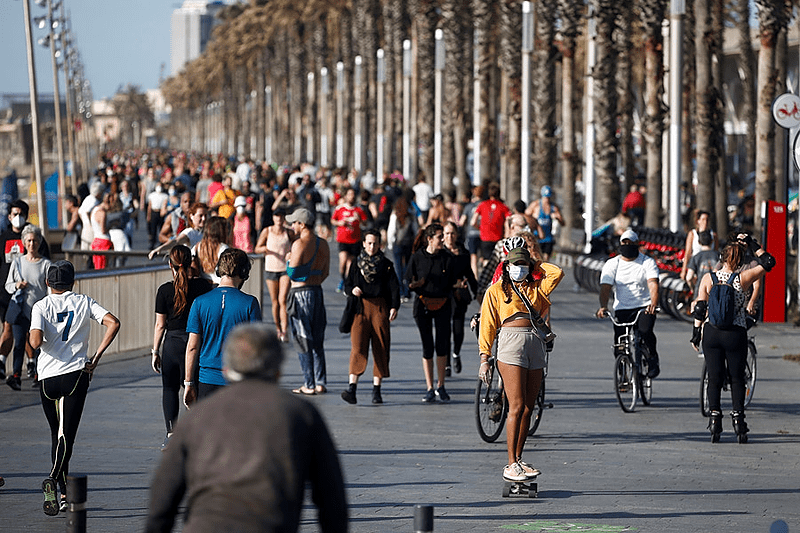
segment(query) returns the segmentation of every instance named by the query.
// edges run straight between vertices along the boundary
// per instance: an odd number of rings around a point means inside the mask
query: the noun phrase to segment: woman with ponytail
[[[194,299],[212,289],[211,282],[203,278],[193,277],[191,249],[183,245],[177,245],[169,253],[169,263],[173,280],[165,283],[159,287],[156,298],[155,312],[156,316],[154,332],[153,347],[151,351],[153,371],[162,374],[162,402],[167,434],[161,449],[169,440],[178,417],[180,405],[180,389],[184,375],[186,345],[188,340],[186,329],[189,312]]]

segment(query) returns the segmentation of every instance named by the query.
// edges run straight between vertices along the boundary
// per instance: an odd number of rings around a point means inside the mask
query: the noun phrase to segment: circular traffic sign
[[[778,97],[774,102],[772,108],[773,116],[777,123],[784,128],[789,129],[800,126],[800,97],[789,92]]]

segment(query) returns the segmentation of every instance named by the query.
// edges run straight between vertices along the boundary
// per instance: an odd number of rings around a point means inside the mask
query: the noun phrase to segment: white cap
[[[238,207],[243,206],[241,207],[246,207],[247,203],[246,197],[242,196],[237,196],[234,202],[234,207]]]
[[[639,239],[639,238],[636,232],[635,232],[631,229],[627,229],[620,237],[620,241],[627,240],[629,240],[634,243],[638,243]]]

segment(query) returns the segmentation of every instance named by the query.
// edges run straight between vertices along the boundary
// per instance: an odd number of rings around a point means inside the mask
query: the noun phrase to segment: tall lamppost
[[[479,185],[481,181],[481,114],[480,93],[481,89],[480,74],[480,56],[478,44],[480,30],[475,29],[473,55],[473,146],[472,150],[473,154],[473,172],[472,185]]]
[[[445,59],[445,49],[442,29],[435,29],[435,61],[434,65],[435,69],[434,119],[434,181],[433,186],[435,194],[441,193],[442,189],[442,100],[443,74]]]
[[[376,123],[377,133],[376,137],[377,141],[376,152],[376,175],[378,182],[382,182],[384,170],[384,156],[385,144],[384,137],[385,119],[384,115],[385,111],[385,89],[386,81],[384,49],[377,49],[377,118]]]
[[[313,113],[309,113],[310,116],[307,118],[306,141],[306,161],[312,164],[315,163],[314,150],[314,132]],[[313,106],[315,90],[315,77],[314,72],[309,72],[307,75],[307,97]]]
[[[596,22],[591,2],[589,3],[587,66],[585,106],[586,110],[584,156],[584,165],[583,178],[585,190],[584,211],[585,253],[589,253],[591,249],[591,236],[594,229],[595,205],[595,160],[594,147],[596,134],[594,120],[594,69],[596,61]]]
[[[330,90],[329,72],[327,67],[322,67],[320,71],[320,88],[321,96],[319,104],[320,112],[320,167],[329,167],[328,154],[329,145],[328,142],[329,113],[328,102]]]
[[[365,92],[362,83],[363,73],[362,62],[363,64],[362,55],[356,55],[355,60],[353,82],[353,86],[355,90],[356,98],[355,133],[354,134],[354,168],[359,172],[364,172],[364,145],[363,141],[364,137],[365,107]]]
[[[72,81],[70,64],[76,53],[71,47],[72,43],[68,32],[70,31],[66,24],[67,20],[65,15],[64,0],[61,3],[61,13],[60,17],[63,27],[61,34],[61,49],[63,53],[63,64],[65,80],[66,117],[67,121],[67,134],[69,157],[71,163],[70,174],[70,190],[73,195],[77,193],[76,181],[77,169],[77,165],[75,148],[74,125],[72,103]]]
[[[411,118],[411,86],[412,66],[411,41],[407,39],[403,41],[403,135],[402,139],[403,153],[403,161],[402,166],[404,179],[408,181],[411,177],[411,151],[410,140]]]
[[[38,96],[33,49],[33,41],[29,0],[22,0],[25,26],[26,42],[30,96],[32,131],[33,148],[34,180],[36,185],[39,220],[43,232],[47,237],[46,211],[44,203],[44,186],[42,172],[41,151],[39,135]]]
[[[273,161],[273,152],[272,148],[273,142],[273,128],[274,124],[273,113],[273,101],[272,86],[265,86],[265,109],[266,117],[265,117],[267,128],[265,143],[265,159],[268,161]]]
[[[46,4],[48,12],[44,20],[38,18],[39,26],[42,29],[46,25],[48,29],[48,35],[38,41],[42,46],[49,47],[51,55],[53,81],[54,103],[55,113],[58,175],[57,180],[58,194],[62,200],[65,195],[65,184],[66,176],[64,158],[62,130],[62,122],[60,102],[60,93],[58,71],[58,65],[56,53],[56,37],[53,30],[60,26],[60,21],[54,19],[53,14],[53,4],[52,0],[46,0]],[[62,205],[63,210],[62,219],[66,217],[65,205]],[[40,221],[40,226],[44,229],[45,223]],[[59,29],[59,34],[64,33]]]
[[[680,230],[681,223],[680,214],[680,195],[682,148],[681,138],[682,130],[683,36],[683,17],[685,13],[685,0],[671,0],[671,12],[670,16],[671,26],[670,36],[671,40],[670,50],[671,54],[670,97],[670,137],[669,141],[670,149],[670,159],[669,218],[670,230],[676,232]]]
[[[344,166],[344,97],[344,63],[340,60],[337,64],[337,113],[336,136],[336,165],[340,168]]]
[[[523,1],[522,6],[522,41],[521,102],[522,106],[521,113],[521,164],[520,168],[521,174],[520,185],[521,183],[520,199],[528,205],[530,194],[530,162],[531,156],[530,133],[530,108],[531,86],[530,57],[533,49],[534,25],[530,1]]]

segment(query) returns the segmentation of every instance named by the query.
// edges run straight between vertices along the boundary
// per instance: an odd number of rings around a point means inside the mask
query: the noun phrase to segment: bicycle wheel
[[[641,356],[641,360],[639,364],[639,370],[637,382],[638,394],[645,406],[649,406],[652,398],[652,378],[647,377],[649,370],[649,351],[644,343],[640,341]]]
[[[630,356],[626,354],[621,354],[616,358],[614,376],[615,393],[621,407],[624,412],[633,412],[636,406],[637,394],[637,378],[634,364]]]
[[[495,442],[501,433],[506,419],[508,407],[507,401],[503,392],[502,384],[499,373],[493,367],[491,371],[492,377],[488,386],[483,381],[479,379],[476,386],[475,399],[475,411],[478,433],[485,442]]]
[[[532,415],[530,428],[528,432],[528,436],[533,436],[538,428],[545,408],[545,382],[544,378],[541,382],[535,405],[534,406]]]
[[[708,394],[708,371],[706,363],[704,361],[702,369],[700,384],[700,394],[699,398],[700,408],[701,412],[704,417],[708,417],[710,412],[709,406],[707,392]]]
[[[757,377],[756,348],[755,344],[752,339],[748,339],[748,351],[745,370],[745,387],[746,385],[744,405],[745,407],[749,406],[752,399],[756,383]]]

